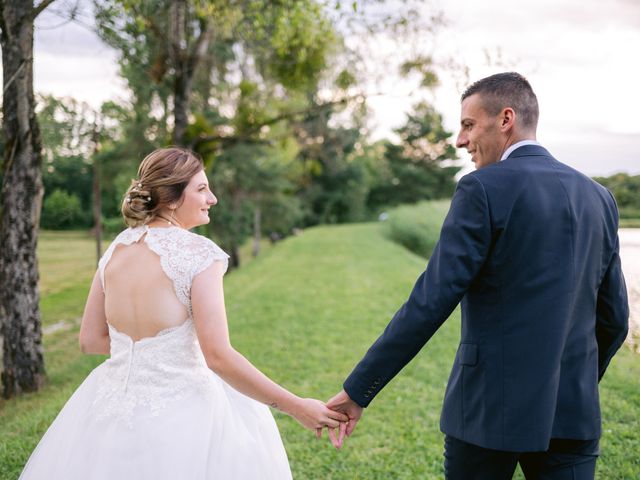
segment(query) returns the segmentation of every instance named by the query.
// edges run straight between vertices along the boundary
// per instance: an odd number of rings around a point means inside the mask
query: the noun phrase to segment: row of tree
[[[620,211],[620,217],[624,219],[640,219],[640,175],[633,176],[623,173],[619,173],[608,177],[597,177],[593,179],[598,182],[610,190],[614,195]]]
[[[214,189],[219,194],[222,206],[216,214],[215,235],[230,229],[223,211],[237,204],[239,213],[233,218],[244,225],[233,243],[241,243],[254,228],[255,219],[261,217],[262,232],[283,235],[293,227],[303,227],[316,224],[360,221],[372,218],[387,207],[420,199],[442,198],[451,195],[454,185],[453,178],[459,167],[443,165],[455,157],[455,150],[448,140],[450,134],[443,129],[440,115],[425,103],[420,103],[397,133],[400,140],[370,142],[355,128],[314,126],[288,122],[283,126],[292,130],[282,139],[257,143],[239,142],[206,157]],[[96,159],[101,163],[104,176],[101,198],[108,228],[121,228],[119,209],[123,193],[144,151],[129,159],[116,159],[120,149],[126,146],[102,130],[102,146],[99,155],[94,155],[93,124],[87,121],[86,106],[71,99],[41,97],[38,116],[44,143],[43,179],[45,192],[41,227],[55,229],[91,227],[93,223],[91,212],[93,163]]]
[[[368,219],[390,204],[448,196],[453,190],[455,167],[440,168],[456,156],[439,114],[428,104],[420,102],[397,133],[401,142],[370,142],[366,136],[367,108],[362,86],[366,72],[358,64],[358,52],[345,47],[344,36],[358,28],[393,30],[414,21],[408,18],[410,11],[375,22],[375,28],[369,25],[374,19],[338,2],[298,1],[136,1],[110,0],[95,3],[96,32],[119,53],[122,76],[132,93],[129,104],[106,103],[99,112],[89,112],[87,106],[70,99],[43,98],[39,112],[45,146],[43,227],[90,226],[92,162],[99,162],[103,174],[102,207],[107,226],[122,227],[117,219],[122,195],[142,157],[157,146],[172,144],[187,146],[202,155],[220,204],[211,233],[232,256],[232,266],[239,265],[238,248],[248,236],[269,233],[282,237],[294,227]],[[430,59],[420,58],[403,63],[405,75],[419,70],[425,86],[433,85],[436,79]],[[99,131],[100,153],[94,156],[96,127]],[[347,15],[351,27],[340,27]],[[339,19],[329,15],[338,9]]]
[[[0,3],[0,22],[3,63],[3,155],[0,238],[0,322],[3,338],[3,396],[39,389],[44,377],[35,250],[38,226],[91,225],[90,206],[99,207],[108,218],[116,218],[122,195],[142,157],[155,148],[170,144],[185,146],[201,154],[220,203],[211,233],[239,264],[238,247],[248,236],[272,231],[282,235],[294,226],[362,220],[391,204],[450,195],[457,168],[449,163],[456,156],[439,114],[428,103],[420,102],[397,133],[400,141],[368,141],[366,87],[370,80],[366,59],[370,42],[353,40],[361,37],[406,39],[417,31],[434,31],[441,17],[418,15],[411,0],[345,2],[333,0],[94,0],[91,19],[99,36],[119,54],[120,72],[131,93],[127,103],[107,102],[97,112],[72,99],[41,98],[37,110],[33,90],[33,31],[35,18],[56,0],[5,0]],[[429,57],[415,56],[402,62],[402,71],[426,88],[436,83],[435,66]],[[77,19],[79,12],[74,8],[56,13]],[[46,206],[40,219],[43,192]]]

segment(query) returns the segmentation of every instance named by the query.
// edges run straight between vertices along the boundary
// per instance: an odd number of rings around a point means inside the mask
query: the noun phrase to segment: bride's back
[[[154,252],[150,250],[143,238],[129,245],[118,244],[105,267],[104,276],[105,310],[107,321],[119,331],[126,334],[134,340],[153,336],[165,329],[181,325],[189,316],[187,307],[177,298],[173,283],[167,276],[160,263],[160,257]]]

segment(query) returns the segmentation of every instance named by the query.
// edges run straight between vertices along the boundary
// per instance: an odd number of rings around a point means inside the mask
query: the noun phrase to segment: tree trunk
[[[36,117],[33,87],[33,24],[35,13],[32,2],[21,0],[6,0],[0,3],[1,13],[1,38],[4,88],[3,95],[3,131],[5,139],[3,171],[4,175],[1,192],[4,211],[0,223],[0,323],[3,335],[3,370],[2,374],[3,396],[8,398],[24,392],[37,390],[42,386],[45,374],[43,356],[36,251],[39,220],[43,193],[41,173],[42,153],[41,139]],[[42,1],[41,6],[51,3]]]
[[[174,145],[184,145],[186,129],[188,122],[189,97],[191,88],[191,79],[188,74],[187,69],[187,47],[188,40],[186,32],[186,28],[187,6],[185,0],[172,0],[169,11],[170,19],[169,23],[170,27],[169,31],[170,39],[170,57],[172,61],[174,69],[174,83],[173,94],[174,106],[173,110],[174,118],[174,127],[172,139]]]
[[[191,89],[189,85],[190,80],[184,77],[183,72],[176,71],[174,86],[174,128],[172,136],[172,141],[174,145],[180,146],[184,146],[186,142],[185,136],[188,123],[189,97]]]
[[[229,261],[229,270],[236,269],[240,267],[240,260],[239,249],[238,245],[233,242],[231,245],[229,253],[230,256]]]
[[[189,8],[186,0],[172,0],[169,11],[170,17],[169,21],[170,57],[174,72],[173,104],[174,126],[172,137],[173,145],[186,146],[186,132],[188,124],[189,104],[195,72],[211,41],[210,20],[199,19],[200,30],[195,41],[189,41],[193,33],[190,29],[191,25],[188,18],[189,14]]]
[[[229,234],[230,234],[228,254],[230,255],[229,262],[229,269],[235,269],[240,267],[241,261],[239,250],[240,245],[239,244],[240,233],[239,229],[242,228],[240,222],[241,214],[241,209],[240,194],[237,192],[230,192],[231,207],[233,218],[237,220],[231,224]]]
[[[94,123],[92,138],[94,144],[93,163],[93,209],[94,225],[96,244],[96,265],[97,265],[102,255],[102,249],[101,245],[102,235],[101,197],[101,167],[99,158],[100,140],[100,136],[97,124]]]
[[[261,209],[259,205],[256,205],[254,211],[254,220],[253,224],[254,234],[254,238],[252,251],[252,255],[254,258],[258,256],[260,252],[261,234]]]

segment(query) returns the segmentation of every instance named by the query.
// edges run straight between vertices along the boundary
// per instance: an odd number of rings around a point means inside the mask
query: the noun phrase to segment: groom
[[[500,73],[475,82],[462,95],[461,126],[456,145],[469,151],[477,170],[461,178],[433,254],[407,300],[344,383],[344,388],[327,405],[350,416],[347,434],[351,433],[362,413],[379,391],[417,354],[460,302],[462,307],[461,339],[445,394],[440,426],[445,436],[445,474],[447,479],[511,479],[518,462],[528,479],[593,478],[601,430],[598,385],[610,361],[626,337],[628,326],[628,301],[618,253],[618,212],[613,198],[605,188],[557,160],[536,141],[538,101],[528,81],[517,73]]]

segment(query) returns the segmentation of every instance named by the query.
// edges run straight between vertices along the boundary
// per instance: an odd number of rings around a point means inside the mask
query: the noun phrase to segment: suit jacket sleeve
[[[628,333],[628,323],[629,311],[627,293],[619,255],[619,240],[616,234],[614,251],[598,290],[596,314],[596,336],[598,348],[599,381],[603,376],[606,369],[613,356],[623,343]]]
[[[475,176],[467,175],[460,180],[441,231],[440,238],[428,263],[427,269],[417,280],[408,300],[396,313],[382,334],[374,343],[344,383],[345,390],[352,399],[361,406],[366,407],[376,395],[418,352],[447,318],[458,304],[481,268],[489,252],[491,241],[491,230],[487,197],[483,186]]]

